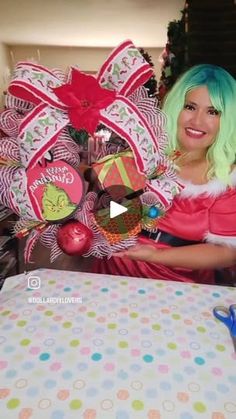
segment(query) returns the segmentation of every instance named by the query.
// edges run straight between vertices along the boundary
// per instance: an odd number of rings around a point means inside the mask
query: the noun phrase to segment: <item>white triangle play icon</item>
[[[127,211],[127,208],[113,201],[111,201],[110,204],[110,218],[114,218],[118,216]]]

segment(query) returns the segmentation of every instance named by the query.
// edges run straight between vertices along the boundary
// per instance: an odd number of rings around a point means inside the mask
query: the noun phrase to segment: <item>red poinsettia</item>
[[[116,92],[105,89],[100,86],[96,78],[90,75],[83,73],[73,67],[71,75],[71,81],[59,87],[52,89],[56,95],[64,104],[68,106],[68,116],[73,127],[78,130],[85,129],[89,134],[93,135],[99,122],[100,110],[105,108],[111,104],[116,98]]]

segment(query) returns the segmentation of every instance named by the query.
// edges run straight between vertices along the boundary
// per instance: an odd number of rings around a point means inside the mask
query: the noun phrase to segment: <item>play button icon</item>
[[[113,201],[111,201],[110,204],[110,217],[111,219],[116,217],[128,211],[128,208]]]
[[[98,193],[94,208],[94,220],[99,230],[110,244],[115,244],[132,237],[136,236],[141,231],[142,207],[142,203],[140,199],[140,191],[135,191],[123,185],[115,185],[103,190]]]

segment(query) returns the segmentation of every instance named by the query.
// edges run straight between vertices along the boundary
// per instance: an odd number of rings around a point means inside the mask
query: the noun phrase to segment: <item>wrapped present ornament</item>
[[[132,151],[125,151],[113,155],[109,155],[99,160],[92,166],[94,170],[98,177],[98,179],[103,188],[106,189],[112,186],[117,185],[122,185],[128,188],[126,189],[136,191],[141,190],[145,187],[146,181],[145,175],[141,174],[137,171],[137,167],[134,159]]]

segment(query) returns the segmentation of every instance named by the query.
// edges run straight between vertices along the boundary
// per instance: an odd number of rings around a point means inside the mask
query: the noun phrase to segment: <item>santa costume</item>
[[[196,185],[181,179],[181,182],[185,184],[185,188],[174,198],[172,206],[159,221],[158,226],[158,231],[155,233],[150,233],[146,231],[142,231],[138,240],[138,244],[148,244],[154,245],[157,249],[166,247],[177,246],[177,247],[202,243],[210,243],[219,245],[236,247],[236,168],[231,174],[231,186],[229,187],[221,181],[215,178],[202,185]],[[215,271],[211,269],[197,270],[169,267],[159,264],[133,260],[126,258],[111,257],[110,259],[96,260],[94,267],[94,272],[107,274],[120,275],[187,282],[193,282],[215,284]]]

